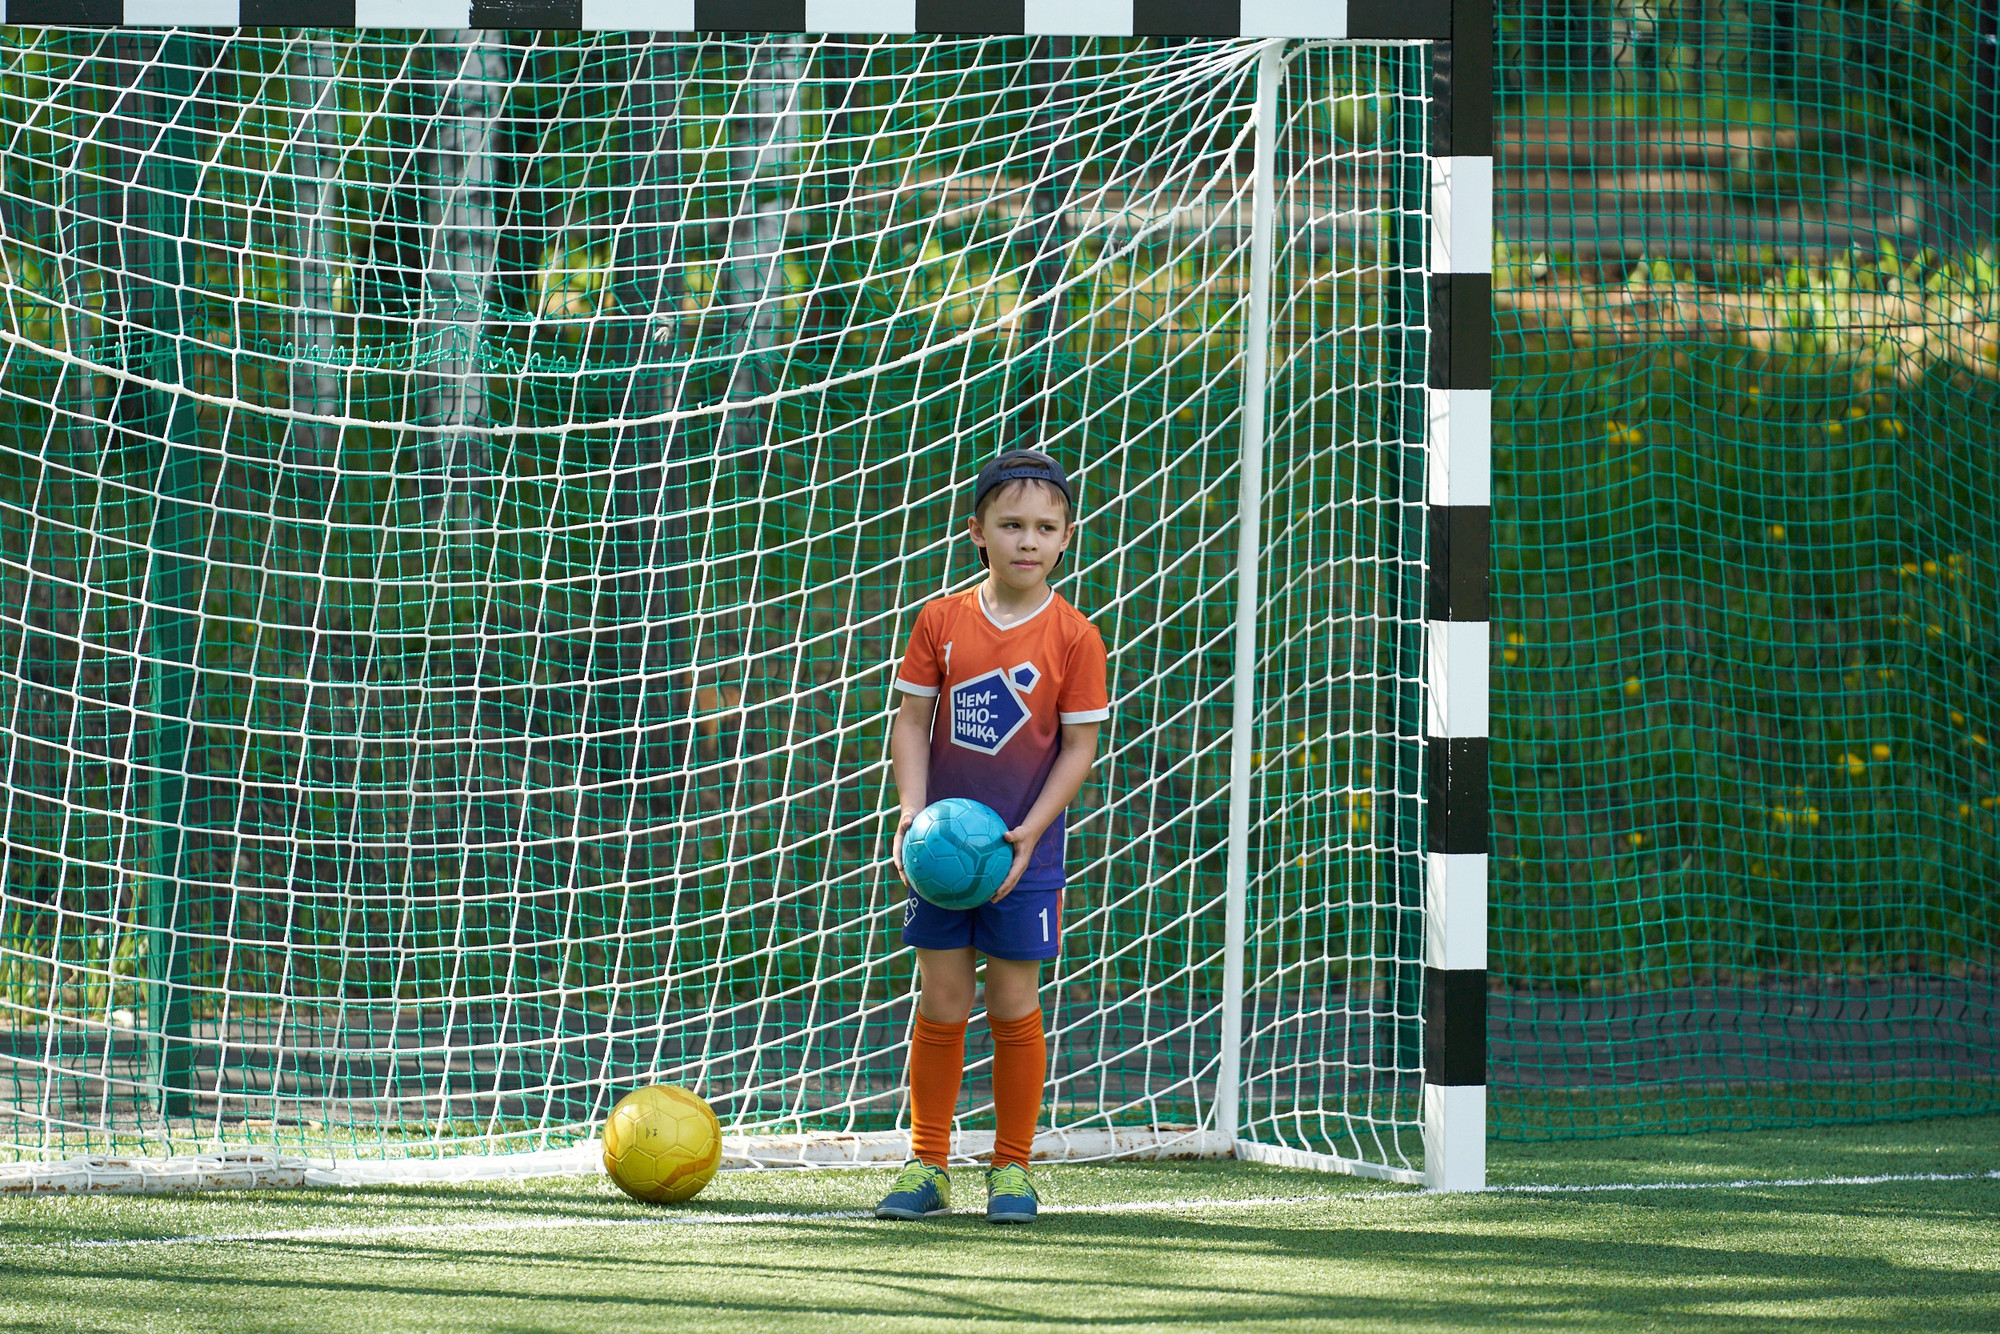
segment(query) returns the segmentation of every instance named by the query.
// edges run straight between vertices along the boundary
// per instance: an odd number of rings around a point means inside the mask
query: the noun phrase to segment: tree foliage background
[[[1496,394],[1495,967],[1505,989],[1659,995],[1666,1011],[1730,1010],[1736,989],[1863,997],[1917,994],[1922,978],[1954,979],[1990,1011],[2000,919],[2000,562],[2000,366],[1992,241],[1996,6],[1937,0],[1502,0],[1500,14],[1501,117]],[[1529,1040],[1513,1078],[1546,1081],[1563,1054]],[[1604,1068],[1646,1060],[1649,1044],[1631,1035],[1599,1052]],[[1934,1105],[1852,1093],[1842,1116]],[[1948,1105],[1992,1105],[1991,1085],[1941,1096]],[[1828,1037],[1827,1059],[1867,1061]]]

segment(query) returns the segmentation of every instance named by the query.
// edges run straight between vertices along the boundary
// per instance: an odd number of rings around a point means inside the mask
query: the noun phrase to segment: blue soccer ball
[[[918,895],[938,907],[958,911],[974,908],[992,897],[1011,869],[1015,849],[1003,839],[1008,827],[995,810],[966,798],[948,798],[929,805],[914,820],[903,843],[903,866]]]

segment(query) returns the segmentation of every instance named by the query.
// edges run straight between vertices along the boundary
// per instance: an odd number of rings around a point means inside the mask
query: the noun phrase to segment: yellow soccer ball
[[[616,1184],[632,1198],[649,1203],[677,1203],[692,1198],[712,1180],[720,1164],[722,1147],[719,1120],[706,1102],[688,1090],[669,1084],[638,1089],[622,1098],[610,1112],[603,1134],[605,1167]]]

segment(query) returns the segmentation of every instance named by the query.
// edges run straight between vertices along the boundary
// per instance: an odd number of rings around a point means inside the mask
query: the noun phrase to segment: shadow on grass
[[[1929,1187],[1892,1203],[1841,1198],[1838,1215],[1744,1192],[1625,1207],[1503,1197],[1456,1201],[1449,1216],[1412,1217],[1405,1203],[1355,1221],[1350,1210],[1274,1210],[1262,1218],[1195,1219],[1170,1215],[1054,1215],[1032,1230],[995,1231],[974,1215],[905,1226],[829,1221],[720,1232],[686,1228],[549,1235],[533,1251],[412,1239],[291,1241],[253,1249],[123,1250],[10,1260],[11,1284],[90,1293],[95,1312],[109,1317],[124,1297],[134,1315],[188,1291],[241,1317],[203,1327],[272,1328],[274,1309],[336,1311],[356,1329],[415,1311],[448,1311],[483,1328],[598,1329],[607,1317],[650,1328],[667,1312],[696,1309],[713,1322],[928,1321],[973,1324],[1050,1320],[1079,1329],[1133,1323],[1214,1328],[1312,1320],[1402,1326],[1571,1321],[1594,1315],[1669,1316],[1677,1328],[1738,1329],[1830,1321],[1845,1329],[1990,1328],[2000,1307],[2000,1271],[1991,1258],[1942,1262],[1949,1246],[1909,1244],[1911,1233],[1976,1232],[2000,1202],[2000,1187],[1969,1202]]]

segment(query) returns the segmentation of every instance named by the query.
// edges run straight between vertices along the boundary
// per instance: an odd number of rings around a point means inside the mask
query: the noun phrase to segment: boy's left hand
[[[1005,898],[1014,888],[1025,871],[1042,831],[1023,825],[1008,831],[1004,836],[1005,840],[1014,846],[1014,860],[1007,876],[995,893],[991,902],[997,902]]]

